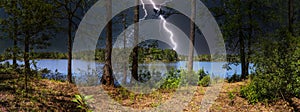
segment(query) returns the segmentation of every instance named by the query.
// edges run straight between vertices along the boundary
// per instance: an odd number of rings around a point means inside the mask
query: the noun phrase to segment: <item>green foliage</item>
[[[203,80],[202,78],[198,83],[198,85],[205,87],[209,86],[210,82],[210,76],[208,75],[204,77],[203,76]]]
[[[92,112],[92,110],[90,110],[87,102],[90,100],[93,100],[93,96],[92,95],[86,96],[79,95],[75,95],[75,98],[71,101],[77,103],[78,104],[77,108],[79,108],[85,111],[86,112]]]
[[[241,81],[241,76],[235,73],[232,75],[232,76],[227,78],[228,82],[231,83],[237,82]]]
[[[204,79],[203,84],[204,86],[208,86],[209,82],[210,82],[210,78],[208,74],[204,72],[204,69],[200,69],[198,72],[192,71],[182,70],[178,70],[172,69],[166,74],[167,76],[164,81],[160,88],[163,89],[174,89],[179,87],[180,85],[185,86],[191,85],[196,86],[202,81],[198,81],[202,79]]]
[[[205,73],[204,69],[200,69],[197,73],[199,76],[199,80],[201,80],[206,76],[209,74]]]
[[[173,69],[167,73],[167,77],[163,83],[160,88],[163,89],[174,89],[178,87],[179,87],[181,80],[182,79],[180,70],[175,70]]]
[[[167,49],[153,48],[139,48],[138,54],[139,54],[138,58],[138,62],[145,63],[152,62],[156,60],[159,60],[163,62],[176,62],[178,60],[178,56],[176,52],[177,51],[175,51],[171,49]],[[132,57],[131,55],[130,57]],[[131,58],[130,60],[132,60]]]
[[[273,80],[270,80],[269,76],[270,77],[272,76],[268,75],[264,76],[266,77],[255,77],[251,82],[251,83],[244,87],[242,87],[240,92],[241,96],[247,99],[248,99],[249,103],[253,104],[259,102],[259,101],[270,100],[270,101],[273,100],[273,101],[278,99],[282,96],[280,91],[281,91],[278,84],[278,81],[280,82],[278,79],[277,81]],[[268,78],[266,79],[260,79],[262,78]]]
[[[255,75],[250,83],[245,87],[241,88],[241,95],[249,100],[250,103],[254,103],[268,100],[269,101],[273,101],[279,99],[289,99],[295,96],[299,97],[300,93],[300,78],[299,74],[300,74],[299,68],[300,62],[299,63],[300,55],[300,48],[299,50],[300,44],[299,37],[292,36],[284,30],[280,30],[276,36],[278,40],[274,41],[270,40],[265,40],[261,46],[261,51],[256,53],[257,57],[254,58],[255,68],[256,66],[256,71]]]
[[[200,81],[209,74],[207,73],[205,73],[204,69],[200,69],[200,70],[197,71],[199,72],[191,71],[183,70],[181,71],[181,75],[183,78],[183,84],[197,86],[199,81]]]
[[[6,62],[1,64],[0,65],[0,74],[9,74],[13,72],[14,71],[12,67],[9,63],[10,62]]]
[[[234,91],[230,91],[228,94],[228,96],[230,100],[230,101],[229,105],[233,105],[234,104],[234,100],[236,96],[233,92]]]
[[[52,52],[35,52],[37,53],[32,53],[32,57],[35,59],[67,59],[68,58],[66,53]]]
[[[228,94],[229,99],[232,100],[234,99],[236,95],[235,95],[231,90]]]

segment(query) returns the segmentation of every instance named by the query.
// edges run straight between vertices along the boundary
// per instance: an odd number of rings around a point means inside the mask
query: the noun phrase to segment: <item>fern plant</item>
[[[92,110],[90,110],[88,105],[87,102],[87,101],[92,100],[93,100],[93,96],[92,95],[84,96],[79,95],[75,95],[75,98],[71,101],[77,103],[78,104],[77,108],[79,108],[85,111],[86,112],[92,112]]]

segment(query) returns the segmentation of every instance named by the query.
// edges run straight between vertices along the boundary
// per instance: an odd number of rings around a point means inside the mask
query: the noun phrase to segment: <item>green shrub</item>
[[[209,86],[210,82],[210,76],[208,75],[204,77],[203,78],[203,79],[198,82],[198,85],[205,87]]]
[[[197,84],[199,80],[199,74],[194,71],[182,70],[181,70],[180,74],[182,78],[182,85],[187,86],[197,86]]]
[[[230,91],[228,94],[228,96],[230,100],[229,106],[230,104],[231,106],[234,104],[234,100],[236,96],[233,92],[234,91]]]
[[[199,81],[203,79],[204,77],[208,75],[209,74],[205,73],[204,69],[200,69],[197,73],[199,76]]]
[[[273,101],[271,100],[275,100],[281,97],[282,96],[280,92],[281,91],[279,85],[279,80],[269,80],[265,78],[268,77],[272,77],[268,75],[264,76],[266,77],[256,77],[246,86],[241,88],[240,92],[241,96],[249,100],[247,101],[252,104],[263,101],[268,100]]]
[[[14,70],[12,66],[12,65],[9,64],[9,62],[5,62],[5,63],[0,64],[0,73],[3,74],[11,74]]]
[[[230,100],[234,100],[235,96],[235,95],[231,90],[228,94]]]
[[[181,80],[181,76],[180,72],[181,74],[180,70],[175,70],[173,69],[171,70],[167,73],[167,77],[163,83],[160,88],[163,89],[174,89],[179,87]]]
[[[232,83],[241,81],[241,76],[235,73],[230,77],[226,79],[229,81],[227,82]]]
[[[266,39],[266,40],[263,39],[259,46],[260,51],[255,53],[255,57],[252,57],[253,62],[255,65],[255,73],[252,80],[246,87],[242,88],[240,92],[243,97],[247,98],[250,103],[263,102],[268,101],[272,101],[280,99],[289,100],[294,97],[299,97],[300,91],[300,60],[299,62],[300,56],[300,41],[299,37],[294,37],[288,32],[284,29],[282,29],[275,33],[274,38],[275,38],[281,41],[274,41]]]

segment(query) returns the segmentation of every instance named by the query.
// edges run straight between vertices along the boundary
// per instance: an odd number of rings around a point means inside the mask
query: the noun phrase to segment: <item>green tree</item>
[[[15,70],[17,67],[17,60],[19,48],[18,45],[18,34],[19,36],[18,27],[19,25],[17,15],[18,15],[16,11],[17,7],[17,1],[13,0],[2,0],[0,3],[1,6],[8,15],[9,16],[5,18],[0,21],[1,26],[2,26],[1,30],[4,34],[6,33],[7,35],[5,36],[13,40],[13,47],[8,51],[12,51],[13,67]]]
[[[291,97],[299,97],[300,91],[300,75],[299,69],[300,61],[299,63],[300,55],[300,42],[299,35],[296,34],[295,23],[298,21],[295,21],[296,14],[295,5],[293,4],[294,0],[284,1],[279,1],[274,2],[270,5],[273,6],[279,4],[286,4],[284,8],[282,5],[279,9],[272,11],[272,16],[278,18],[276,23],[280,24],[279,28],[274,29],[274,32],[267,32],[272,34],[264,35],[268,38],[263,38],[257,43],[258,49],[255,53],[255,57],[253,57],[253,61],[255,65],[256,70],[255,75],[250,84],[245,87],[241,90],[241,95],[248,99],[251,103],[255,103],[261,101],[283,99],[292,103]]]
[[[54,27],[55,22],[53,18],[54,14],[55,16],[53,3],[50,2],[52,1],[34,0],[21,0],[10,2],[12,1],[6,0],[8,1],[2,1],[3,5],[8,11],[8,15],[13,15],[14,17],[12,18],[16,18],[18,19],[13,19],[14,23],[18,23],[17,29],[18,31],[18,35],[20,39],[24,44],[24,52],[23,57],[25,64],[24,72],[25,76],[25,89],[27,92],[27,85],[28,77],[31,73],[29,60],[31,60],[30,56],[30,52],[37,48],[38,49],[47,47],[49,45],[48,41],[52,36],[53,32],[55,28]]]
[[[242,71],[241,76],[244,80],[249,74],[248,69],[249,71],[249,65],[251,62],[251,57],[253,54],[253,49],[255,49],[253,45],[255,39],[259,38],[261,33],[263,32],[262,28],[265,24],[265,14],[262,10],[265,5],[266,0],[260,0],[262,1],[254,0],[249,0],[245,1],[241,0],[220,0],[220,6],[212,7],[211,9],[213,13],[218,20],[220,25],[223,32],[224,37],[227,44],[226,46],[228,50],[232,54],[239,54],[239,60],[241,64],[241,69]],[[235,63],[234,61],[230,63]]]
[[[67,77],[67,81],[70,83],[72,83],[72,45],[74,36],[79,24],[77,21],[81,21],[82,18],[85,13],[85,11],[93,2],[94,4],[94,0],[55,0],[56,3],[58,8],[57,12],[61,12],[61,16],[57,18],[59,18],[63,20],[66,20],[68,25],[67,26],[66,28],[68,37],[68,67],[67,72],[68,70]]]

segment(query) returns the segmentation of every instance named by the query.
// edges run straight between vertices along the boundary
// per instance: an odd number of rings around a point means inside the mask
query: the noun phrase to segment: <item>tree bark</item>
[[[126,49],[126,45],[127,41],[126,38],[127,40],[126,31],[127,28],[126,23],[126,15],[124,12],[123,17],[123,24],[124,36],[123,34],[124,39],[123,43],[124,51]],[[123,66],[124,66],[123,75],[123,84],[126,84],[127,82],[127,68],[128,64],[125,60]]]
[[[240,57],[242,72],[241,77],[242,79],[246,79],[246,77],[248,73],[248,69],[245,67],[247,66],[246,63],[245,48],[244,37],[243,39],[241,31],[239,31],[240,35],[239,40],[240,40],[239,44],[240,42]]]
[[[288,20],[289,24],[289,32],[292,33],[293,36],[294,34],[293,26],[294,22],[294,0],[289,0],[288,9],[289,7],[288,12],[288,14],[289,18],[288,16],[289,22]]]
[[[190,30],[190,40],[189,49],[188,64],[187,69],[188,67],[188,71],[193,71],[193,63],[194,51],[195,35],[195,25],[194,23],[196,14],[195,16],[196,11],[195,13],[196,9],[195,10],[196,6],[195,0],[192,0],[191,4],[192,8],[191,13]]]
[[[14,26],[13,41],[13,68],[16,69],[18,65],[17,64],[17,47],[18,49],[17,42],[17,32],[18,34],[17,26],[18,28],[16,20],[14,20]]]
[[[105,58],[105,65],[103,71],[103,75],[101,81],[101,83],[107,86],[113,86],[114,84],[114,80],[112,74],[113,74],[111,61],[112,47],[112,21],[110,20],[112,16],[112,11],[111,0],[107,0],[107,2],[105,3],[107,3],[106,7],[107,11],[107,21],[109,21],[107,25],[106,40]]]
[[[68,31],[68,70],[67,81],[70,83],[72,83],[72,18],[69,18]]]
[[[139,81],[138,74],[138,46],[139,30],[139,24],[137,24],[139,22],[139,0],[136,0],[136,4],[138,4],[138,6],[135,7],[134,12],[134,23],[136,23],[134,26],[134,43],[132,62],[132,68],[131,73],[132,71],[132,76],[135,80]]]
[[[26,93],[28,89],[27,90],[28,84],[27,85],[28,82],[28,75],[30,74],[30,70],[29,55],[29,38],[31,38],[27,35],[25,36],[24,47],[24,55],[25,69],[25,89]]]
[[[236,14],[240,14],[237,16],[239,16],[238,21],[239,27],[238,31],[239,39],[239,46],[240,44],[239,48],[240,52],[241,70],[242,70],[241,77],[242,79],[246,79],[248,73],[248,69],[245,67],[247,67],[246,62],[245,44],[245,39],[243,35],[242,28],[243,24],[242,26],[242,11],[240,7],[241,7],[241,1],[239,0],[238,3],[238,7],[239,5],[238,13]]]
[[[253,30],[254,30],[253,25],[253,12],[252,14],[253,1],[248,1],[250,2],[249,5],[249,9],[247,10],[250,10],[248,14],[250,23],[249,24],[249,28],[248,35],[249,33],[248,42],[248,47],[247,45],[248,49],[247,56],[246,65],[245,69],[247,70],[246,75],[247,77],[249,74],[249,70],[248,72],[251,60],[252,50],[252,46]]]

